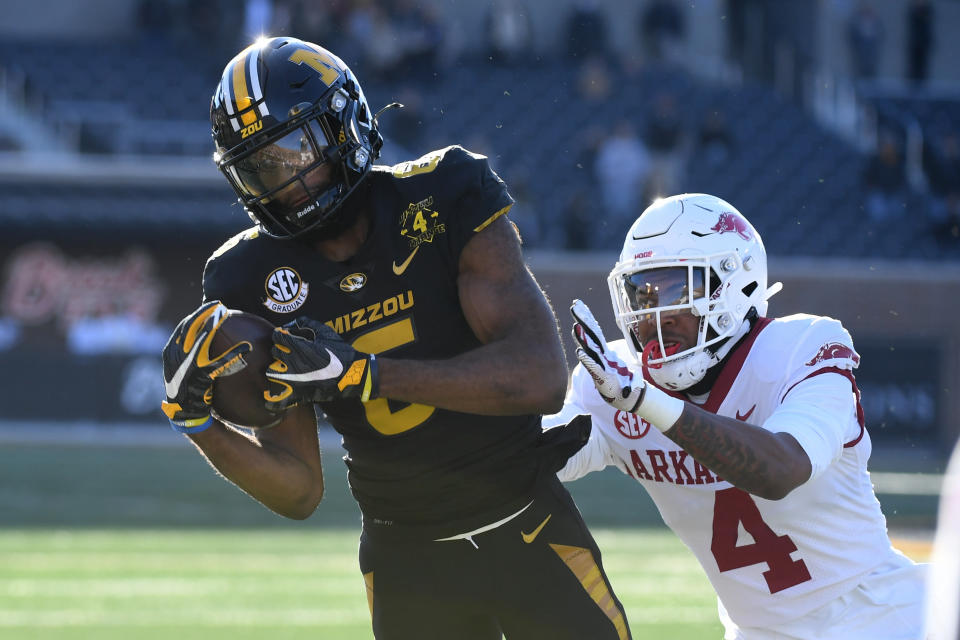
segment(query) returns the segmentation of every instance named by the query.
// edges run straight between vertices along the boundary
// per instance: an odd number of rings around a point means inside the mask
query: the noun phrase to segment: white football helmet
[[[655,201],[638,218],[627,233],[622,252],[608,280],[616,320],[637,362],[647,370],[656,385],[672,390],[684,390],[703,379],[708,369],[719,362],[747,330],[745,320],[752,308],[761,316],[766,313],[768,299],[783,287],[779,282],[768,288],[766,254],[761,238],[752,226],[732,205],[717,197],[704,194],[683,194]],[[680,345],[664,341],[660,318],[687,311],[700,318],[698,338],[695,346],[680,350]],[[655,320],[656,336],[644,345],[640,324]]]

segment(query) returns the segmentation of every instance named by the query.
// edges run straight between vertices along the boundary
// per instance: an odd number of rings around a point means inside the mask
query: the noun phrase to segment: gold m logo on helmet
[[[245,138],[263,128],[263,120],[258,120],[250,125],[246,126],[241,129],[241,138]]]
[[[306,64],[312,68],[320,74],[321,79],[328,87],[333,85],[341,75],[341,66],[338,60],[325,51],[303,48],[299,48],[294,51],[289,58],[289,61],[299,64]]]

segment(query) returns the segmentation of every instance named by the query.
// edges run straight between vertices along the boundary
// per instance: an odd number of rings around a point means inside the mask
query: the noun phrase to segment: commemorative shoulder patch
[[[265,283],[266,297],[264,304],[268,309],[276,313],[288,313],[299,309],[305,302],[308,296],[309,286],[293,268],[284,266],[273,270],[268,276]]]

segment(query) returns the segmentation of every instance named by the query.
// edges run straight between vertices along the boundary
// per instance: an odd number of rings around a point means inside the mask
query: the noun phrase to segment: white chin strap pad
[[[703,349],[673,361],[662,364],[658,369],[647,367],[651,378],[660,387],[675,391],[684,390],[701,381],[709,368],[717,364],[730,353],[730,352],[750,330],[751,326],[749,322],[743,321],[739,327],[717,350],[715,354]]]
[[[668,389],[677,391],[686,389],[703,379],[708,369],[719,360],[715,357],[709,354],[704,348],[697,352],[667,363],[662,364],[659,368],[648,367],[650,377],[658,386]]]

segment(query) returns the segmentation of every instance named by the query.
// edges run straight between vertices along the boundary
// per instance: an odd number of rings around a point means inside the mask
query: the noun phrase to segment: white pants
[[[724,640],[922,640],[923,636],[927,564],[916,564],[904,557],[881,565],[850,592],[800,618],[780,625],[762,628],[737,626],[720,606],[720,617],[725,629]]]

